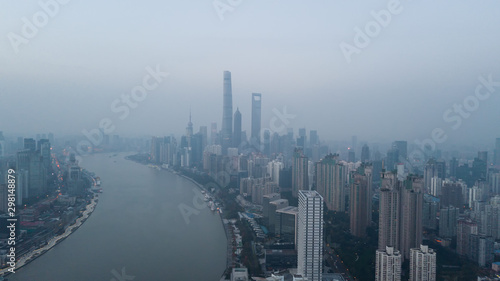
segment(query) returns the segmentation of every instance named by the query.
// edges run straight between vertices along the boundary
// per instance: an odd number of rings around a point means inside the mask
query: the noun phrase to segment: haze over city
[[[0,8],[0,237],[0,281],[179,280],[266,281],[500,281],[500,36],[500,5],[498,1],[437,2],[404,0],[348,1],[265,1],[261,0],[123,1],[30,0],[26,1],[3,1]]]
[[[3,131],[15,133],[42,131],[79,135],[83,129],[97,128],[100,119],[108,117],[115,121],[117,134],[132,135],[182,133],[186,124],[167,120],[188,119],[191,107],[195,127],[220,121],[221,72],[229,69],[233,74],[234,106],[239,108],[243,116],[243,130],[250,130],[250,93],[257,92],[263,95],[263,127],[273,116],[273,108],[281,109],[286,106],[288,112],[297,116],[289,126],[320,129],[322,139],[349,139],[352,134],[364,139],[387,141],[397,138],[410,140],[428,138],[435,127],[443,127],[450,137],[449,143],[471,142],[485,147],[497,134],[482,124],[500,118],[498,90],[486,101],[481,101],[478,109],[456,130],[450,129],[454,122],[443,121],[443,113],[474,93],[479,77],[492,75],[493,81],[500,81],[497,28],[500,24],[500,6],[494,2],[432,3],[401,1],[398,14],[393,14],[389,23],[348,63],[340,47],[342,42],[354,45],[355,27],[363,29],[374,18],[369,12],[387,9],[388,1],[377,1],[365,4],[336,1],[320,1],[313,4],[296,1],[243,1],[232,10],[224,12],[222,21],[211,1],[168,2],[147,1],[137,5],[131,2],[68,1],[27,44],[21,44],[16,55],[7,35],[1,42],[0,95],[5,106],[0,113],[0,119],[13,121],[3,123]],[[171,75],[122,121],[110,109],[112,102],[141,83],[147,66],[157,67]],[[14,33],[22,35],[23,17],[30,19],[41,9],[37,1],[7,2],[2,4],[0,34]]]

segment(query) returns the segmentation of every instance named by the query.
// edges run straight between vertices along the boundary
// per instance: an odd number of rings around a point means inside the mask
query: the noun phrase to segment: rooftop
[[[317,191],[307,190],[299,190],[299,195],[300,193],[309,198],[313,198],[317,197],[321,198],[321,196]]]
[[[278,200],[274,200],[269,203],[271,204],[275,204],[279,205],[283,204],[288,203],[288,200],[286,199],[276,199]]]
[[[276,212],[288,214],[295,215],[299,214],[298,213],[298,207],[292,206],[287,206],[289,207],[285,207],[276,211]]]

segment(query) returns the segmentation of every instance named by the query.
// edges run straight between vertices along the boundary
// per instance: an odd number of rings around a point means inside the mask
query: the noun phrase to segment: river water
[[[186,220],[179,209],[179,206],[192,208],[197,211],[200,204],[192,199],[202,195],[192,182],[164,170],[160,171],[125,159],[126,153],[116,154],[99,154],[84,157],[83,167],[101,177],[103,192],[99,197],[99,202],[94,212],[83,225],[66,239],[46,253],[8,277],[9,281],[92,281],[96,280],[115,281],[178,281],[219,280],[225,268],[226,248],[226,239],[222,223],[218,214],[212,212],[207,208],[201,209]]]

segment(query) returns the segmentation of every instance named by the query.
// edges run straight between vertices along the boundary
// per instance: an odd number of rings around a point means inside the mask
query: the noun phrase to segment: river
[[[191,207],[198,211],[199,203],[193,204],[193,199],[201,194],[194,184],[188,180],[164,170],[158,170],[124,159],[127,153],[116,154],[98,154],[85,157],[81,166],[101,177],[103,193],[99,195],[99,202],[95,210],[86,222],[66,239],[43,255],[8,277],[9,281],[92,281],[96,280],[115,281],[156,281],[178,281],[219,280],[226,266],[226,239],[220,216],[206,208],[201,209],[186,221],[178,206]]]

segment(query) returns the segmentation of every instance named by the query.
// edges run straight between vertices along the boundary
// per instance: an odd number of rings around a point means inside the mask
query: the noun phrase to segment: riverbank
[[[48,241],[46,245],[31,252],[21,257],[17,260],[15,270],[17,270],[33,261],[47,252],[55,246],[64,240],[81,226],[88,219],[95,209],[97,205],[98,201],[98,196],[99,195],[95,194],[90,203],[87,205],[85,210],[80,217],[76,220],[74,224],[68,226],[63,234],[55,236]],[[6,276],[13,273],[8,271],[9,267],[0,270],[0,276]]]

